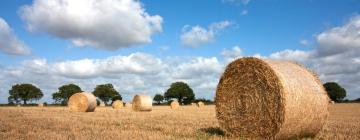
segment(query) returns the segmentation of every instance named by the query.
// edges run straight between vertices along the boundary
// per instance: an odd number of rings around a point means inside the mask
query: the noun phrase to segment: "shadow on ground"
[[[205,133],[206,133],[210,135],[217,135],[224,136],[224,131],[223,131],[218,127],[210,127],[208,128],[202,128],[198,130]]]

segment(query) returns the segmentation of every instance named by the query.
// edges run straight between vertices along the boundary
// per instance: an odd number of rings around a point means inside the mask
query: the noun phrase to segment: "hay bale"
[[[317,134],[322,128],[328,116],[328,105],[329,99],[320,81],[314,74],[303,67],[292,62],[286,61],[264,60],[256,58],[243,58],[234,61],[228,65],[220,80],[217,87],[215,100],[216,102],[216,114],[221,128],[229,135],[241,136],[253,139],[286,139],[292,137],[299,137]]]
[[[191,106],[197,106],[197,104],[195,103],[191,103]]]
[[[132,102],[133,103],[132,106],[133,110],[138,111],[151,111],[152,109],[152,100],[151,96],[143,95],[135,95]]]
[[[335,104],[335,102],[334,101],[330,101],[330,104]]]
[[[18,103],[17,107],[21,107],[20,103],[19,105]]]
[[[44,104],[42,103],[38,103],[38,107],[44,107]]]
[[[80,92],[75,94],[70,97],[68,102],[68,106],[72,112],[93,112],[95,109],[97,105],[96,98],[94,95],[90,93]]]
[[[179,108],[180,105],[179,105],[178,101],[172,101],[170,105],[171,109],[175,109]]]
[[[132,104],[128,102],[126,104],[125,102],[125,107],[128,108],[132,107]]]
[[[123,108],[123,102],[121,100],[117,100],[112,103],[112,107],[115,109],[119,109]]]
[[[203,102],[199,101],[196,105],[200,108],[205,106]]]
[[[99,106],[101,107],[105,107],[106,106],[104,102],[100,102]]]

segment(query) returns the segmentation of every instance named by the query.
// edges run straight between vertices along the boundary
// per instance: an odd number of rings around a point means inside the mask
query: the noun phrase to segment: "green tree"
[[[153,99],[153,100],[157,102],[157,104],[159,104],[164,100],[164,96],[160,94],[156,94]]]
[[[61,103],[62,105],[66,105],[68,100],[70,97],[71,96],[76,93],[82,92],[81,88],[77,85],[73,84],[66,84],[68,85],[64,85],[58,88],[58,91],[52,94],[52,97],[56,104],[57,103]]]
[[[41,99],[43,96],[43,94],[41,90],[35,86],[31,84],[15,84],[17,85],[13,85],[11,89],[9,91],[10,96],[9,94],[8,100],[12,102],[12,101],[16,101],[14,102],[18,103],[21,101],[23,101],[24,104],[27,104],[28,101],[32,101]]]
[[[169,89],[166,91],[164,96],[166,100],[169,100],[173,98],[177,99],[180,104],[190,104],[195,98],[195,96],[192,89],[185,83],[183,82],[174,82],[176,83],[172,83]]]
[[[336,102],[341,102],[346,96],[346,90],[337,83],[335,82],[327,82],[329,83],[325,83],[324,86],[328,94],[331,99],[332,100]]]
[[[103,84],[101,85],[97,85],[93,92],[93,94],[101,100],[106,104],[115,97],[119,98],[119,97],[121,98],[120,101],[122,98],[118,91],[115,90],[112,84]]]

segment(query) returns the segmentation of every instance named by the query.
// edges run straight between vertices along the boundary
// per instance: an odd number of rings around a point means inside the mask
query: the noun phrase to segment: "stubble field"
[[[174,110],[167,106],[155,106],[151,112],[133,112],[130,108],[126,108],[119,110],[114,110],[110,107],[100,107],[96,108],[95,112],[87,113],[75,113],[71,112],[65,107],[46,107],[42,108],[34,107],[0,107],[0,140],[15,139],[28,139],[32,140],[51,139],[84,139],[88,140],[93,139],[183,139],[241,139],[243,138],[226,137],[219,128],[215,114],[215,106],[211,105],[203,108],[199,108],[192,106],[182,106],[181,108]],[[360,139],[360,104],[337,104],[330,107],[330,116],[323,130],[313,138],[306,139]]]

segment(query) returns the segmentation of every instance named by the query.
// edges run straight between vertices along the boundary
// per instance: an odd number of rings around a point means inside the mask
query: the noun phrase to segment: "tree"
[[[101,100],[106,104],[115,97],[118,98],[120,97],[120,101],[122,98],[118,91],[115,90],[112,84],[104,84],[102,85],[97,85],[93,92],[93,94]]]
[[[122,100],[122,96],[119,94],[120,95],[115,96],[110,100],[112,100],[111,105],[114,101],[118,100]]]
[[[325,83],[324,86],[328,94],[331,99],[332,100],[336,102],[341,102],[346,96],[346,90],[337,83],[335,82],[327,82],[329,83]]]
[[[164,96],[163,96],[160,94],[156,94],[153,99],[153,100],[157,102],[157,104],[159,104],[164,100]]]
[[[185,83],[183,82],[174,82],[176,83],[172,83],[169,89],[166,91],[164,96],[166,100],[169,100],[173,98],[177,99],[180,104],[190,104],[195,98],[195,96],[192,89]]]
[[[68,100],[70,97],[71,96],[76,93],[82,92],[81,88],[78,86],[74,84],[66,84],[68,85],[64,85],[58,88],[58,92],[56,92],[52,94],[52,97],[56,104],[57,103],[61,103],[62,105],[66,105]]]
[[[13,85],[11,89],[9,91],[10,96],[8,97],[8,101],[19,103],[22,100],[24,104],[27,104],[28,101],[32,101],[41,99],[43,96],[43,94],[41,90],[35,86],[31,84],[15,84],[17,85]]]

